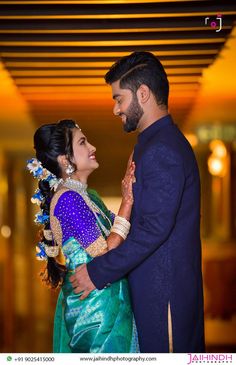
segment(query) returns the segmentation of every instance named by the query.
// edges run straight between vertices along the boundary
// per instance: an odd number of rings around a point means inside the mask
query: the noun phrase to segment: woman
[[[34,196],[33,200],[40,203],[42,213],[37,215],[36,221],[44,224],[41,241],[39,244],[37,256],[47,260],[47,267],[45,281],[54,288],[63,285],[59,296],[55,315],[54,328],[54,352],[98,352],[102,353],[127,352],[138,352],[137,334],[130,303],[128,285],[126,279],[121,280],[102,290],[95,290],[83,301],[79,300],[81,294],[74,294],[69,278],[78,266],[89,262],[93,257],[100,255],[122,243],[129,231],[129,219],[133,202],[132,187],[134,176],[134,164],[129,162],[125,177],[122,183],[122,192],[123,198],[117,217],[107,209],[95,191],[87,189],[87,178],[99,166],[95,156],[96,149],[88,141],[77,124],[71,120],[63,120],[55,124],[42,125],[34,134],[34,144],[38,161],[34,159],[28,162],[28,167],[39,180],[39,189]]]

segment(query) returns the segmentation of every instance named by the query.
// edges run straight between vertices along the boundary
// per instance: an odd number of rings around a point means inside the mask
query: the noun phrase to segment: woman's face
[[[71,160],[76,166],[77,167],[77,171],[75,173],[76,176],[80,178],[83,176],[88,176],[92,172],[100,166],[96,160],[95,151],[96,153],[96,148],[90,144],[87,140],[87,139],[80,129],[76,128],[75,127],[72,131],[73,138],[72,141],[73,152],[74,156]]]

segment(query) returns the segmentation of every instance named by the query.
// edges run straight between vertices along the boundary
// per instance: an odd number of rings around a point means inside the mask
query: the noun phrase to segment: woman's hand
[[[133,183],[136,181],[134,173],[135,171],[135,163],[132,161],[133,153],[132,153],[129,159],[127,166],[126,172],[124,177],[122,181],[122,202],[132,206],[133,204]]]
[[[133,153],[132,153],[129,159],[127,166],[126,172],[123,180],[122,181],[122,201],[118,212],[118,216],[122,217],[128,220],[130,219],[131,212],[133,204],[133,189],[132,191],[133,183],[136,181],[134,173],[135,171],[135,163],[132,161]],[[113,232],[112,231],[107,239],[108,250],[111,250],[117,247],[123,242],[123,238],[118,234]]]

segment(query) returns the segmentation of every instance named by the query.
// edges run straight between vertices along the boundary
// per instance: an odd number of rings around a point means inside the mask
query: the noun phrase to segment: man
[[[134,52],[115,63],[105,77],[107,83],[111,85],[115,102],[114,113],[121,117],[126,133],[138,129],[139,134],[133,157],[136,167],[136,181],[133,186],[134,202],[131,219],[131,230],[126,240],[120,246],[104,255],[96,258],[87,265],[79,268],[71,280],[76,293],[83,291],[82,300],[95,288],[101,289],[128,274],[131,293],[133,309],[138,331],[141,352],[150,353],[157,352],[204,352],[204,331],[200,228],[200,185],[198,167],[191,146],[173,122],[168,112],[168,99],[169,87],[167,77],[162,65],[153,54],[146,52]]]

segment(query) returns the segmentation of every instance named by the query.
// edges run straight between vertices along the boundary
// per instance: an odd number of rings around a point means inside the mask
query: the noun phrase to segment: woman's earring
[[[68,176],[70,176],[75,170],[75,168],[70,164],[66,167],[65,171]]]

